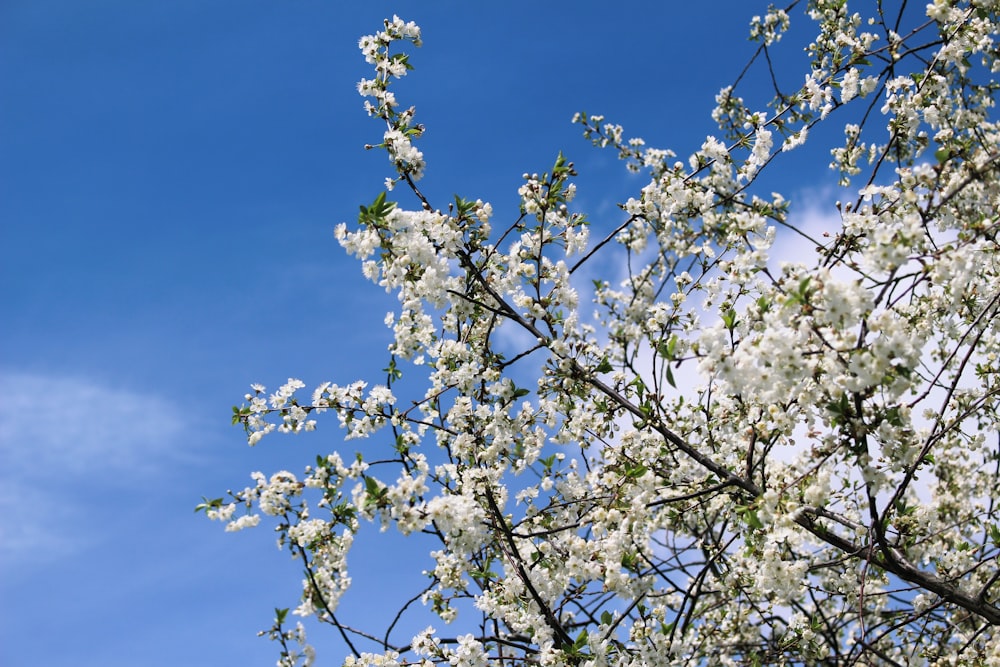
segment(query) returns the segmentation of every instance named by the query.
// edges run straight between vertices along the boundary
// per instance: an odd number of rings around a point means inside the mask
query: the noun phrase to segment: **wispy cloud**
[[[0,371],[0,495],[0,555],[8,562],[43,553],[65,553],[86,546],[92,539],[81,526],[88,496],[97,488],[126,488],[147,481],[168,462],[181,460],[176,452],[183,428],[179,409],[160,396],[112,388],[88,379]]]

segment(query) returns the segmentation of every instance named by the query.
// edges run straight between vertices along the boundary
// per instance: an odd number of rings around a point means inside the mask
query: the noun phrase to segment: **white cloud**
[[[183,431],[180,411],[168,401],[155,395],[115,389],[87,379],[0,371],[0,544],[0,556],[7,561],[46,553],[75,551],[93,540],[86,533],[86,502],[95,489],[124,488],[140,485],[168,463],[180,461],[177,445]]]

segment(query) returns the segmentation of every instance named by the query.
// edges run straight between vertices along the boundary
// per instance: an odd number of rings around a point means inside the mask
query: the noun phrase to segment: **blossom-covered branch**
[[[395,18],[359,45],[375,76],[358,84],[369,114],[387,123],[381,144],[394,170],[383,193],[361,210],[357,227],[337,226],[336,235],[369,280],[400,298],[385,320],[393,335],[384,385],[323,383],[305,400],[294,378],[272,394],[257,385],[233,415],[255,445],[268,433],[311,431],[331,411],[349,439],[370,439],[366,454],[323,453],[304,473],[253,474],[253,485],[198,506],[233,531],[274,518],[280,538],[306,570],[301,603],[293,613],[335,626],[351,654],[344,664],[557,665],[816,664],[1000,664],[1000,246],[1000,130],[996,121],[998,7],[995,2],[936,0],[920,10],[871,2],[866,15],[842,0],[810,0],[753,17],[750,36],[760,45],[748,69],[719,93],[713,116],[720,130],[684,161],[594,114],[576,116],[590,142],[616,151],[628,168],[649,178],[616,219],[591,220],[576,208],[575,165],[560,153],[548,172],[524,174],[517,218],[498,225],[491,205],[478,198],[435,203],[416,188],[426,169],[413,107],[402,110],[391,86],[412,68],[406,45],[420,46],[418,26]],[[431,540],[427,585],[417,598],[401,594],[400,611],[384,634],[338,619],[337,604],[350,586],[348,555],[363,520]],[[762,177],[789,152],[816,147],[827,158],[844,194],[829,205],[839,229],[807,229],[790,199],[761,187]],[[808,71],[789,88],[773,57],[800,20],[812,28]],[[400,617],[423,613],[462,630],[395,637]],[[285,631],[281,610],[270,635],[283,644],[282,660],[312,662],[312,651],[288,648],[305,630]],[[764,68],[773,91],[743,90],[747,70]],[[835,124],[843,140],[827,146],[816,129]],[[621,276],[600,275],[610,265],[623,267]]]

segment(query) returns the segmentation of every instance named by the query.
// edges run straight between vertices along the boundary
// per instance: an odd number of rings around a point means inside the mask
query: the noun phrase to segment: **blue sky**
[[[0,329],[0,551],[0,663],[8,667],[44,664],[102,665],[273,665],[277,648],[254,634],[269,625],[272,608],[296,604],[300,574],[264,528],[233,536],[191,512],[201,497],[245,486],[250,471],[300,470],[316,453],[341,447],[334,424],[307,439],[271,438],[251,451],[228,415],[252,381],[275,387],[292,375],[308,383],[380,378],[388,336],[381,322],[392,301],[362,277],[333,239],[333,228],[375,197],[388,173],[386,156],[361,148],[381,138],[381,126],[365,116],[354,83],[369,72],[355,45],[394,13],[423,26],[425,44],[411,59],[417,69],[396,93],[429,129],[421,144],[429,163],[422,189],[443,206],[453,193],[491,201],[499,215],[514,210],[521,173],[546,170],[561,149],[581,171],[578,204],[598,226],[621,220],[614,204],[642,186],[606,153],[590,147],[569,120],[575,111],[602,113],[634,135],[686,156],[714,129],[708,116],[717,89],[733,80],[754,48],[745,38],[749,17],[767,3],[564,2],[335,2],[331,0],[5,0],[0,6],[0,258],[3,317]],[[381,594],[393,589],[399,543],[383,542],[355,557],[357,596],[345,598],[345,614],[389,613]],[[784,192],[808,191],[827,178],[823,161],[811,160],[789,178]]]

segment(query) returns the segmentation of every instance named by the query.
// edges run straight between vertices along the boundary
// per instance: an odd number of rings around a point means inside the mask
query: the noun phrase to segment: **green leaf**
[[[224,500],[223,498],[217,498],[209,500],[208,498],[204,497],[202,499],[204,502],[197,505],[194,510],[195,513],[221,507]]]
[[[724,313],[723,312],[722,319],[724,324],[728,331],[732,331],[735,327],[737,320],[737,315],[735,310],[731,308]]]
[[[676,334],[674,334],[665,342],[661,341],[657,347],[657,352],[663,357],[669,361],[675,360],[676,349],[678,342],[678,338]]]
[[[251,412],[250,408],[246,406],[239,407],[233,406],[232,424],[235,425],[243,421],[245,417],[249,416]]]
[[[605,610],[601,615],[601,623],[604,625],[610,625],[613,621],[613,616],[610,612]]]
[[[637,479],[641,477],[648,471],[647,467],[641,464],[634,464],[636,465],[631,465],[626,468],[625,473],[626,478],[633,479]]]
[[[622,554],[621,562],[621,566],[627,570],[634,572],[638,571],[639,559],[638,553],[626,552]]]
[[[809,287],[811,280],[811,276],[805,276],[800,282],[798,288],[798,293],[800,297],[803,301],[807,300],[808,296],[810,295],[811,291]]]
[[[395,358],[393,355],[387,367],[382,369],[387,375],[390,381],[395,381],[401,379],[402,375],[402,371],[397,367]]]
[[[898,406],[894,406],[885,411],[885,420],[891,425],[895,427],[903,427],[903,420]]]
[[[604,357],[596,368],[594,372],[603,373],[607,373],[612,371],[613,369],[612,365],[607,357]]]
[[[395,202],[386,201],[386,191],[381,191],[370,206],[360,206],[359,223],[363,225],[376,225],[390,212],[395,208]]]
[[[467,217],[476,207],[476,203],[473,201],[467,200],[456,195],[454,196],[455,202],[455,210],[458,218]]]
[[[833,416],[831,423],[836,426],[845,424],[852,415],[851,406],[847,394],[842,394],[837,402],[831,402],[826,404],[826,408]]]
[[[755,509],[749,506],[741,505],[736,507],[737,514],[741,516],[750,528],[761,529],[764,527]]]
[[[943,147],[935,151],[934,155],[940,165],[946,162],[951,156],[951,151],[947,148]]]

